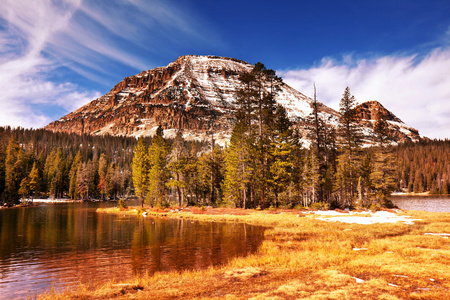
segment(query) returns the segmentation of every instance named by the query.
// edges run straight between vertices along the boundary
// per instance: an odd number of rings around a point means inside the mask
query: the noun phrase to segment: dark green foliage
[[[133,154],[133,149],[137,142],[134,138],[113,137],[107,136],[101,137],[82,135],[58,133],[54,133],[44,130],[28,130],[20,128],[0,127],[0,202],[12,204],[17,202],[21,196],[19,192],[22,181],[22,192],[25,191],[25,182],[28,181],[28,197],[34,198],[41,197],[53,197],[58,198],[69,197],[74,199],[89,198],[97,198],[103,195],[100,191],[99,186],[103,175],[104,184],[106,181],[106,176],[104,165],[114,161],[116,166],[120,193],[124,192],[131,183],[131,172],[130,167]],[[82,196],[77,192],[83,192]],[[101,161],[102,167],[98,166]]]
[[[450,183],[450,140],[433,140],[429,141],[425,140],[417,143],[409,143],[401,144],[397,147],[392,148],[393,153],[396,164],[395,170],[396,184],[396,189],[400,191],[409,192],[425,192],[429,191],[436,194],[448,194]]]

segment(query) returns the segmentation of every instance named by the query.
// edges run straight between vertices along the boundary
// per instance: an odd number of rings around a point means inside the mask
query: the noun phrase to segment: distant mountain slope
[[[377,101],[368,101],[358,105],[355,109],[357,110],[359,117],[362,121],[361,124],[369,128],[373,128],[373,123],[381,117],[383,117],[387,120],[389,127],[389,133],[391,138],[396,141],[417,141],[421,138],[417,130],[407,125],[401,120],[391,112],[385,108],[382,104]]]
[[[142,72],[136,75],[125,78],[120,82],[108,93],[60,119],[49,124],[44,128],[57,132],[65,132],[84,133],[97,135],[152,136],[160,124],[164,128],[166,136],[174,136],[176,129],[182,129],[186,139],[205,139],[211,129],[214,133],[216,139],[223,142],[229,138],[233,126],[235,106],[235,94],[240,87],[239,76],[244,72],[252,70],[253,65],[237,59],[212,56],[199,56],[187,55],[179,58],[165,67],[161,67]],[[312,100],[303,94],[284,83],[275,100],[287,109],[289,117],[301,128],[302,120],[312,111],[311,104]],[[339,117],[339,113],[323,104],[321,113],[330,125],[336,125]],[[415,135],[409,132],[403,132],[403,126],[396,136],[399,141],[406,140]],[[365,124],[370,127],[369,123]]]

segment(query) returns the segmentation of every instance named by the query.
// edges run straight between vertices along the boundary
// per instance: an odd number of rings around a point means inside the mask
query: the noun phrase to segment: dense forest
[[[136,139],[124,137],[76,135],[8,127],[0,128],[0,197],[2,204],[9,205],[44,197],[82,199],[115,199],[136,196],[149,206],[185,205],[221,205],[248,208],[287,207],[304,207],[331,208],[392,206],[389,197],[393,191],[424,192],[447,194],[450,186],[450,141],[428,141],[392,145],[386,121],[381,117],[374,124],[373,136],[369,137],[363,135],[354,109],[357,104],[349,89],[345,89],[340,104],[340,122],[337,127],[327,126],[322,117],[320,104],[315,98],[312,104],[313,112],[304,120],[308,131],[308,140],[303,140],[302,135],[290,121],[284,108],[276,103],[274,99],[282,80],[259,62],[253,70],[240,76],[242,87],[236,95],[237,107],[236,120],[229,144],[224,148],[215,145],[213,134],[208,142],[188,142],[183,139],[181,130],[174,139],[166,139],[161,126],[154,137]],[[370,140],[372,147],[365,147]]]

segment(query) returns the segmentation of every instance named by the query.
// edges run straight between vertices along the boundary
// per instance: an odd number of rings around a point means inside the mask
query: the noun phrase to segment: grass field
[[[234,259],[224,266],[202,270],[162,273],[133,279],[127,282],[109,282],[101,286],[94,287],[82,285],[75,291],[42,295],[41,299],[449,299],[450,291],[450,213],[434,213],[411,211],[388,214],[391,222],[396,218],[403,221],[391,223],[362,224],[365,218],[374,218],[374,214],[367,212],[344,214],[332,213],[324,216],[313,212],[287,210],[265,211],[230,209],[202,209],[194,208],[182,210],[147,210],[147,215],[162,215],[176,218],[197,219],[208,221],[242,222],[268,226],[263,244],[255,254]],[[111,209],[102,210],[98,213],[134,214],[144,213],[134,208],[125,210]]]

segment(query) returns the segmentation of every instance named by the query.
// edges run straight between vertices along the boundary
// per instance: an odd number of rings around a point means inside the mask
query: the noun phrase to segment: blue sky
[[[345,87],[349,86],[358,101],[378,100],[409,125],[418,129],[421,134],[433,138],[450,138],[450,1],[431,1],[336,1],[274,1],[138,0],[5,0],[0,10],[0,126],[5,125],[39,128],[106,93],[123,78],[147,69],[166,65],[185,54],[214,55],[238,58],[253,63],[260,61],[280,74],[286,82],[311,97],[313,81],[317,84],[319,100],[336,109]]]

